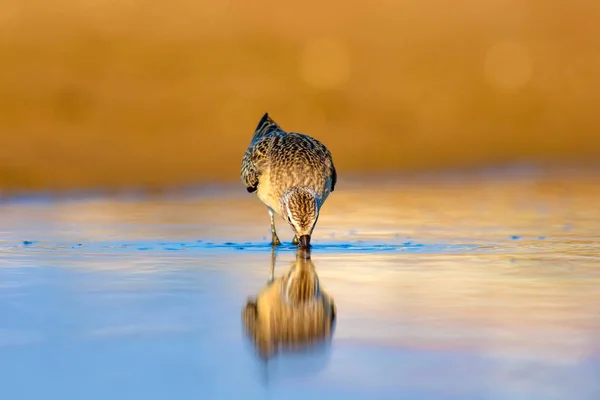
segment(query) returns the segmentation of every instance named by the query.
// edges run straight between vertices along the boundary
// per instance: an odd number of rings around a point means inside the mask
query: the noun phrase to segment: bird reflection
[[[299,351],[327,341],[333,334],[336,311],[334,300],[321,288],[319,279],[312,261],[309,248],[297,248],[296,258],[286,273],[275,279],[274,273],[276,255],[273,248],[271,255],[271,265],[270,278],[267,284],[254,299],[249,299],[242,313],[243,323],[246,333],[254,343],[259,355],[263,358],[269,358],[281,351]]]

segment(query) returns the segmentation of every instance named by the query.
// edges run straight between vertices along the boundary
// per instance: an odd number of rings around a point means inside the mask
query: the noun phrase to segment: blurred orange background
[[[167,3],[135,0],[4,0],[0,12],[0,188],[4,190],[145,186],[154,187],[205,182],[238,180],[241,160],[257,122],[266,110],[284,129],[308,133],[322,140],[332,151],[339,173],[477,166],[525,160],[595,162],[600,153],[600,3],[589,0],[497,0],[448,2],[439,0],[372,0],[283,2],[271,0],[172,0]]]

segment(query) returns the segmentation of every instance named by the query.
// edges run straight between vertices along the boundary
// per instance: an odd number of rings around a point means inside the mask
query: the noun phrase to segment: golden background
[[[132,0],[4,0],[0,12],[0,190],[82,187],[160,186],[238,179],[241,159],[260,117],[266,110],[286,130],[310,133],[331,148],[339,173],[477,166],[527,160],[594,162],[600,153],[600,4],[590,0],[526,0],[448,1],[434,0],[372,0],[284,2],[271,0],[215,1],[174,0],[167,2]]]

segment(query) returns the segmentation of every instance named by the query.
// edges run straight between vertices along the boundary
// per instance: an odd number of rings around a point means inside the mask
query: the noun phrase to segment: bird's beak
[[[300,246],[304,248],[310,248],[310,242],[311,236],[309,235],[302,235],[301,237],[300,235],[299,242]]]

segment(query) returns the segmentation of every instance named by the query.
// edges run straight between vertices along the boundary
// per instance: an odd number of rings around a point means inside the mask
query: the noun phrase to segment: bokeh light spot
[[[529,51],[524,45],[516,42],[505,41],[494,44],[487,52],[484,63],[485,75],[487,82],[499,92],[506,93],[516,93],[526,85],[531,79],[533,72],[533,60]]]

